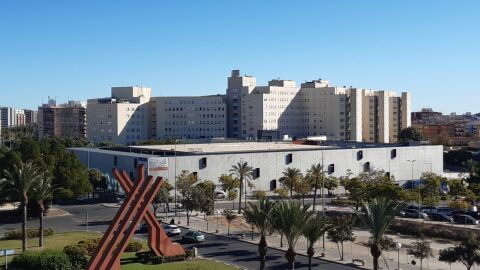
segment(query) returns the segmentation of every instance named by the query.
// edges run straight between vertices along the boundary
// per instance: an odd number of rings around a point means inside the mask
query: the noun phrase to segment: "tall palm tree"
[[[280,181],[283,185],[289,189],[290,193],[290,197],[291,199],[293,195],[293,191],[298,183],[299,183],[303,175],[299,169],[297,168],[291,168],[289,167],[284,170],[283,175],[283,176],[280,180]]]
[[[252,178],[253,171],[253,167],[249,166],[247,162],[243,161],[242,161],[232,166],[232,167],[229,171],[233,174],[239,179],[240,183],[239,204],[238,214],[239,213],[241,213],[241,208],[242,196],[243,188],[245,184],[244,181]],[[245,204],[246,202],[246,196],[245,198]]]
[[[287,241],[288,247],[285,256],[288,261],[290,270],[294,269],[295,256],[296,256],[294,248],[300,236],[301,236],[314,212],[309,210],[309,205],[302,206],[299,201],[288,200],[290,201],[282,201],[277,203],[272,216],[272,221],[277,229],[283,233]]]
[[[354,210],[358,217],[367,226],[371,236],[371,244],[370,251],[373,258],[373,270],[379,270],[378,259],[381,255],[381,249],[380,245],[383,239],[384,235],[393,219],[397,216],[404,207],[404,205],[395,200],[385,197],[379,197],[381,198],[376,198],[369,202],[363,202],[363,204],[360,211]]]
[[[312,263],[312,258],[315,253],[314,247],[315,243],[319,240],[330,227],[330,224],[328,219],[321,215],[317,215],[310,219],[305,227],[303,231],[303,236],[306,238],[308,247],[307,248],[307,253],[309,261],[309,269],[311,269]]]
[[[52,179],[48,177],[42,176],[34,186],[31,193],[32,200],[34,200],[38,205],[40,211],[39,230],[39,247],[43,247],[44,241],[43,227],[44,221],[45,207],[44,202],[52,197],[53,193],[58,190],[52,183]]]
[[[27,247],[27,237],[26,233],[27,221],[27,215],[28,195],[34,185],[38,182],[41,177],[41,174],[39,170],[34,164],[29,162],[30,163],[21,163],[20,166],[14,165],[12,170],[4,170],[5,178],[0,180],[0,185],[5,185],[6,189],[13,195],[15,199],[19,200],[22,210],[22,250],[25,251]]]
[[[258,247],[259,254],[260,258],[260,268],[261,270],[265,268],[266,256],[268,245],[266,239],[266,235],[273,231],[272,214],[275,206],[275,202],[269,199],[261,196],[256,204],[249,202],[249,206],[244,211],[244,215],[247,220],[256,227],[260,235],[260,241]]]
[[[310,168],[307,172],[307,178],[309,181],[311,186],[314,190],[313,205],[313,211],[315,211],[316,203],[317,192],[319,188],[322,188],[322,199],[324,198],[323,194],[324,190],[323,191],[324,183],[324,175],[323,166],[319,163],[315,164],[312,164]]]

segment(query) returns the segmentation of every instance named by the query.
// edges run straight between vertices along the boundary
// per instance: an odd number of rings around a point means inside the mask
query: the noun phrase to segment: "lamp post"
[[[396,243],[397,251],[397,270],[400,270],[400,249],[402,246],[402,244],[398,242]]]
[[[421,198],[420,189],[420,185],[418,182],[417,187],[419,199],[418,202],[418,214],[420,218],[420,212]],[[411,163],[411,176],[412,184],[414,181],[413,172],[413,168],[414,164],[416,161],[417,160],[408,160],[406,161]]]
[[[174,142],[174,204],[175,210],[174,215],[177,216],[177,165],[177,150],[176,146],[178,141],[178,139],[175,139]]]

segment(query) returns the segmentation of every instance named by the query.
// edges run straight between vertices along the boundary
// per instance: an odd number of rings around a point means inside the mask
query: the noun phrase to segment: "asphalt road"
[[[257,245],[235,239],[222,236],[218,236],[213,234],[205,234],[205,242],[197,243],[181,243],[181,236],[171,237],[175,242],[179,242],[184,248],[190,248],[194,247],[198,248],[198,252],[201,256],[228,263],[248,269],[258,269],[259,265],[258,249]],[[286,252],[274,249],[268,249],[267,256],[266,269],[288,269],[287,261],[284,256]],[[349,270],[360,269],[356,267],[339,264],[314,258],[312,261],[312,269],[345,270]],[[297,254],[295,264],[295,269],[308,269],[308,257]],[[138,237],[147,239],[145,235],[136,235]],[[183,228],[182,233],[187,232]]]

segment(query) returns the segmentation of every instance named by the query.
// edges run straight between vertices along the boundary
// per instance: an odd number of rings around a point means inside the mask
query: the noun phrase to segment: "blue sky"
[[[270,78],[294,79],[297,83],[318,78],[328,79],[333,85],[412,92],[414,110],[427,106],[443,112],[478,112],[480,47],[480,1],[432,1],[428,0],[394,1],[282,1],[276,0],[248,1],[124,1],[116,0],[86,1],[6,1],[0,1],[0,106],[34,108],[49,96],[56,96],[59,102],[69,99],[82,100],[109,95],[111,86],[130,85],[152,86],[155,95],[197,95],[223,93],[231,69],[240,69],[242,74],[255,75],[259,84],[266,84]]]

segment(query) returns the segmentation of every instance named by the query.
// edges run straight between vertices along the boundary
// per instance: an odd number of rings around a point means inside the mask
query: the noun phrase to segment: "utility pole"
[[[177,149],[176,147],[177,143],[177,139],[175,139],[174,142],[174,206],[175,208],[174,215],[177,216]]]

